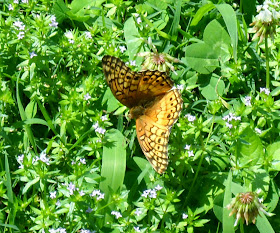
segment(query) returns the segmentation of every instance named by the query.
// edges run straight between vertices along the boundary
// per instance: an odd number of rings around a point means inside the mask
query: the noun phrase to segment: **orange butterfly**
[[[167,169],[168,163],[167,147],[171,128],[178,118],[183,106],[183,101],[180,93],[177,89],[173,88],[173,83],[170,78],[166,73],[158,71],[148,71],[134,72],[128,67],[118,58],[106,55],[102,60],[103,71],[107,82],[110,87],[113,94],[119,101],[130,109],[130,118],[136,119],[136,130],[138,140],[143,152],[155,171],[161,174]]]

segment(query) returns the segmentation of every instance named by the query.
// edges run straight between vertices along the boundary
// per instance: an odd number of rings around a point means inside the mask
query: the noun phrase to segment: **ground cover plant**
[[[191,0],[93,1],[11,0],[0,3],[0,156],[0,232],[203,232],[280,232],[279,210],[280,130],[280,84],[279,80],[280,40],[279,34],[280,4],[276,1]],[[106,82],[102,68],[102,59],[105,54],[120,58],[134,71],[145,69],[166,71],[180,90],[184,104],[180,117],[171,130],[168,147],[169,163],[167,170],[161,175],[155,172],[143,154],[136,137],[135,122],[129,118],[129,109],[116,100]]]

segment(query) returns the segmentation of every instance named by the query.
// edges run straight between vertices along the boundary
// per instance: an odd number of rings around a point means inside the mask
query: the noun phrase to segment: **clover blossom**
[[[265,211],[264,208],[265,208],[262,204],[258,198],[256,193],[254,192],[247,192],[245,193],[238,193],[235,198],[233,198],[231,202],[227,207],[230,211],[231,208],[232,210],[229,215],[230,216],[234,214],[236,214],[236,220],[234,226],[238,226],[237,225],[240,219],[244,220],[244,218],[247,226],[251,221],[254,225],[256,221],[256,217],[260,214],[258,213],[262,212],[268,216],[272,216],[272,214]]]
[[[280,21],[280,12],[279,14],[280,7],[279,3],[273,1],[267,0],[261,5],[257,6],[257,9],[258,15],[255,16],[255,20],[249,25],[254,27],[250,30],[251,33],[255,33],[255,34],[251,40],[255,40],[259,38],[259,42],[257,43],[261,43],[265,37],[270,36],[273,41],[274,37],[274,34],[276,34],[276,26],[279,25]]]

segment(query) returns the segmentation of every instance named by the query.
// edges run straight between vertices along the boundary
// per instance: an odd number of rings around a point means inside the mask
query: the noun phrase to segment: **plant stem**
[[[269,89],[270,87],[270,82],[269,67],[269,54],[268,41],[268,37],[269,36],[265,35],[265,48],[266,64],[266,88]]]

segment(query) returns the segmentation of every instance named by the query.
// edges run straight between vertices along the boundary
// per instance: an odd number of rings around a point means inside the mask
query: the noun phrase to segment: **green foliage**
[[[252,42],[248,32],[259,2],[254,0],[246,1],[191,1],[175,0],[157,1],[153,0],[135,1],[112,0],[30,1],[2,1],[0,15],[0,217],[0,232],[189,232],[280,232],[279,211],[280,131],[279,32],[272,41],[267,37],[263,43]],[[145,158],[137,141],[134,122],[128,119],[128,108],[119,103],[108,88],[102,70],[101,59],[106,54],[119,57],[130,64],[133,70],[139,70],[144,58],[137,53],[151,51],[153,45],[159,53],[164,53],[180,60],[175,66],[176,72],[169,73],[181,92],[185,105],[179,120],[171,130],[169,145],[169,167],[163,175],[157,174]],[[266,208],[257,218],[256,224],[245,225],[241,220],[235,227],[235,216],[228,216],[231,211],[226,208],[237,193],[256,192]],[[264,215],[265,211],[276,214],[271,216]]]

